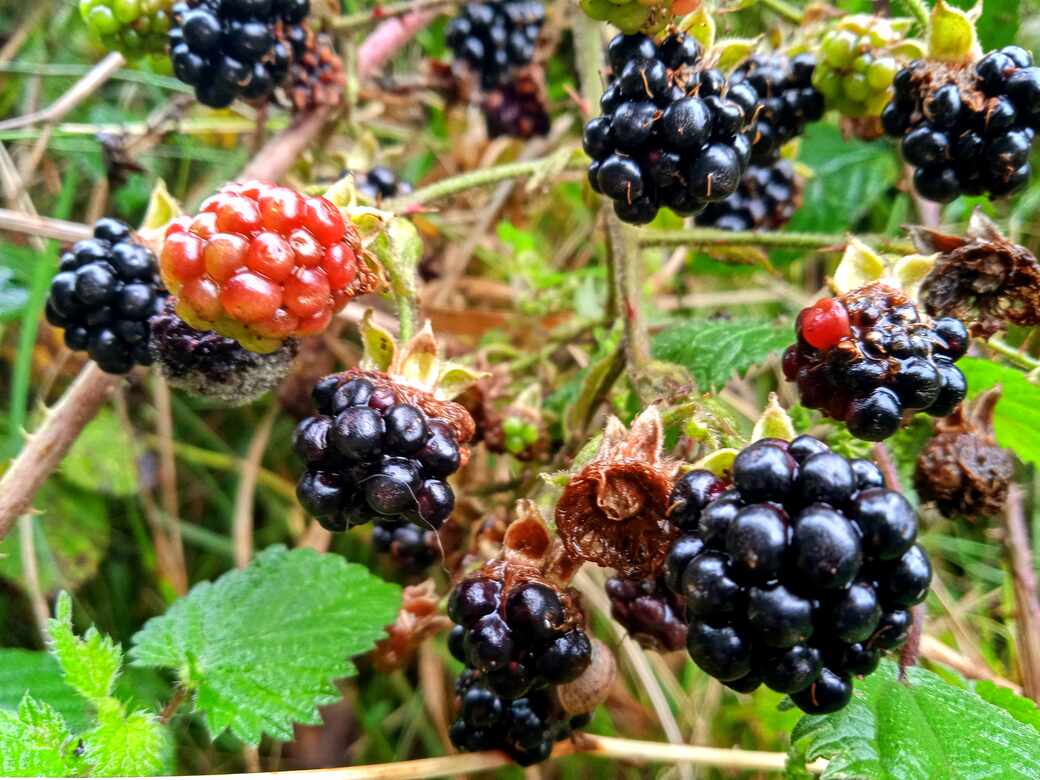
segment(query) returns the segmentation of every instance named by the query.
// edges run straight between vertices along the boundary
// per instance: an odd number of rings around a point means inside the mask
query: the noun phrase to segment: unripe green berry
[[[873,62],[867,72],[868,83],[873,91],[878,92],[886,90],[891,86],[895,75],[899,68],[898,64],[894,58],[888,57],[882,57]]]
[[[850,64],[854,56],[857,37],[850,31],[838,31],[827,36],[823,44],[823,55],[826,62],[834,68],[845,68]]]
[[[523,439],[519,436],[507,436],[505,440],[505,446],[508,451],[513,454],[518,454],[522,452],[526,449],[526,445]]]
[[[850,99],[857,102],[864,102],[870,94],[870,89],[865,75],[861,73],[854,73],[847,74],[842,80],[842,85],[845,95]]]

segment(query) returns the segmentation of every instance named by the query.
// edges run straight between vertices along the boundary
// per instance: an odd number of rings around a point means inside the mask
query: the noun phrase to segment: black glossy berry
[[[454,508],[455,500],[454,492],[449,484],[438,479],[428,479],[423,481],[421,485],[415,494],[415,513],[422,524],[437,529],[441,527],[451,515]]]
[[[645,35],[638,33],[629,35],[618,35],[611,39],[607,48],[607,54],[608,60],[615,71],[620,71],[627,62],[637,59],[654,59],[657,55],[657,48],[652,39]]]
[[[599,169],[598,180],[601,192],[614,200],[630,203],[638,198],[643,192],[643,176],[638,164],[630,158],[612,154],[603,161]]]
[[[849,584],[858,572],[862,561],[862,554],[859,533],[852,523],[838,512],[823,504],[810,506],[798,516],[795,522],[791,548],[792,562],[801,580],[814,588],[825,589],[842,588]]]
[[[902,419],[902,407],[896,394],[888,388],[878,388],[865,397],[854,399],[849,407],[846,420],[849,431],[856,437],[869,441],[880,441],[892,435],[898,429]]]
[[[553,636],[564,619],[563,605],[553,589],[544,584],[532,581],[524,583],[510,592],[505,605],[505,616],[510,626],[525,641],[545,641]]]
[[[726,485],[711,472],[702,469],[689,472],[676,481],[669,498],[670,511],[669,516],[672,523],[685,530],[696,530],[699,522],[701,511],[724,491]]]
[[[429,433],[424,413],[416,407],[405,404],[398,404],[389,408],[383,415],[385,428],[384,445],[388,451],[406,455],[413,454],[425,444]]]
[[[963,356],[967,351],[970,339],[967,329],[961,321],[952,317],[942,317],[933,322],[933,333],[943,342],[936,346],[936,350],[951,360],[956,360]]]
[[[759,443],[758,445],[746,448],[739,453],[733,463],[733,477],[734,485],[740,492],[741,497],[748,502],[777,500],[782,501],[791,493],[798,475],[798,465],[788,452],[780,447]]]
[[[698,619],[714,623],[720,619],[725,624],[731,617],[743,612],[746,600],[746,590],[730,576],[728,558],[722,554],[708,551],[697,555],[687,566],[681,578],[681,595],[685,596],[688,614]]]
[[[809,638],[813,634],[812,611],[812,604],[809,600],[797,595],[781,584],[771,586],[751,588],[749,592],[747,617],[750,625],[757,636],[769,647],[784,648],[790,647]]]
[[[938,369],[931,361],[920,357],[910,357],[902,362],[899,370],[895,375],[892,385],[904,409],[915,410],[925,409],[931,406],[937,398],[941,387],[941,379]]]
[[[875,588],[868,582],[856,582],[843,591],[839,595],[829,606],[827,617],[830,628],[841,641],[850,643],[861,642],[869,638],[876,628],[881,616],[881,608]]]
[[[658,56],[668,68],[677,69],[683,66],[695,66],[700,59],[702,51],[700,45],[692,35],[669,35],[658,49]]]
[[[911,505],[903,496],[893,491],[882,488],[870,488],[861,492],[852,506],[850,516],[861,530],[864,550],[870,555],[883,560],[893,560],[899,558],[913,545],[917,531],[917,517]]]
[[[670,547],[664,563],[664,574],[666,586],[675,594],[682,595],[684,587],[683,582],[683,576],[690,562],[704,550],[705,546],[700,536],[693,534],[686,534],[677,539]]]
[[[909,163],[916,166],[923,166],[934,165],[946,160],[949,149],[949,138],[945,133],[927,125],[921,125],[905,135],[902,142],[901,149],[904,159]]]
[[[846,675],[837,674],[829,669],[823,668],[814,682],[806,688],[791,695],[792,701],[804,711],[810,714],[824,714],[838,711],[846,706],[851,699],[853,688],[851,679]]]
[[[377,471],[365,478],[363,486],[366,502],[373,511],[382,515],[395,515],[414,509],[416,505],[416,494],[420,484],[420,472],[414,463],[404,458],[392,457],[384,457]]]
[[[873,463],[864,459],[852,459],[850,464],[856,476],[857,488],[860,490],[865,490],[869,488],[881,488],[885,486],[885,482],[884,477],[880,469]]]
[[[331,433],[331,442],[339,453],[350,460],[359,462],[369,460],[380,455],[383,448],[383,438],[385,431],[385,424],[382,416],[374,410],[366,407],[349,407],[335,417]]]
[[[784,651],[766,654],[759,662],[763,681],[770,689],[782,693],[792,694],[805,689],[817,679],[823,667],[820,651],[813,646],[798,644]]]
[[[306,471],[300,479],[297,486],[297,497],[303,507],[311,514],[319,518],[335,515],[343,506],[350,494],[345,488],[338,476],[329,472],[319,471]]]
[[[450,618],[456,623],[468,628],[482,617],[498,609],[502,590],[501,583],[496,580],[485,578],[466,579],[457,585],[452,591],[449,598],[447,610]]]
[[[328,454],[330,432],[332,428],[332,421],[330,417],[320,416],[305,419],[298,424],[294,433],[293,444],[295,452],[305,461],[309,463],[316,463],[322,461]]]
[[[493,613],[478,619],[466,634],[465,645],[468,661],[475,668],[482,672],[492,671],[502,667],[508,662],[513,650],[514,640],[509,626],[503,618],[497,614]]]
[[[724,682],[737,680],[748,675],[751,670],[752,653],[751,642],[736,628],[732,626],[715,627],[701,621],[694,621],[689,626],[687,648],[691,657],[700,668],[712,676]]]
[[[934,91],[926,100],[924,104],[924,114],[936,127],[947,128],[956,128],[960,122],[962,106],[960,91],[956,84],[947,84]]]
[[[738,496],[724,494],[708,505],[702,512],[699,523],[699,533],[707,545],[721,549],[725,546],[725,543],[730,526],[742,506]]]
[[[610,129],[610,119],[603,116],[592,118],[585,126],[583,133],[583,149],[591,157],[597,160],[606,156],[613,150],[613,142]]]
[[[783,567],[787,547],[788,531],[786,518],[782,512],[770,504],[761,503],[748,506],[739,511],[729,526],[726,537],[726,551],[729,555],[734,571],[747,582],[764,583],[773,580]]]
[[[840,506],[850,499],[858,488],[854,472],[848,460],[833,452],[821,452],[810,456],[801,462],[799,471],[798,486],[800,497],[807,504],[822,502],[834,506]]]
[[[582,630],[573,630],[554,639],[538,658],[537,669],[539,675],[552,684],[560,684],[573,681],[587,668],[591,660],[592,646],[587,634]]]
[[[791,441],[787,451],[790,456],[801,466],[809,457],[817,454],[831,452],[826,444],[812,436],[806,435],[800,435]],[[804,473],[802,477],[804,482]]]
[[[659,112],[657,106],[649,100],[630,100],[623,103],[617,108],[612,117],[610,126],[612,138],[619,147],[626,150],[633,150],[639,147],[649,139]]]
[[[670,104],[663,112],[660,119],[660,131],[664,139],[670,144],[679,149],[699,147],[707,141],[711,131],[712,116],[704,102],[696,97],[685,97]]]
[[[898,649],[904,643],[909,635],[913,620],[911,613],[906,610],[899,609],[883,613],[873,634],[866,643],[866,647],[886,650]]]
[[[932,571],[929,559],[920,545],[914,545],[897,560],[889,564],[878,576],[880,598],[887,608],[907,608],[923,601],[927,593],[931,581]]]

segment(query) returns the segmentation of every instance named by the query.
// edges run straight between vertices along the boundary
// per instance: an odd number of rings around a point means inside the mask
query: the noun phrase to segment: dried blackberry
[[[548,135],[550,122],[544,88],[529,70],[520,73],[513,79],[489,91],[483,101],[482,106],[489,138],[504,136],[525,139]]]
[[[293,50],[292,64],[285,90],[287,101],[295,112],[306,112],[321,106],[336,106],[341,103],[346,80],[343,62],[336,53],[329,36],[315,34],[307,25],[296,25],[286,28],[285,36]]]
[[[543,4],[534,0],[505,0],[501,2],[470,2],[463,5],[458,14],[449,24],[446,31],[446,42],[454,53],[456,59],[466,63],[480,79],[482,87],[487,90],[505,82],[513,71],[531,62],[545,17]]]
[[[708,204],[707,208],[695,218],[696,224],[725,230],[740,231],[763,229],[775,230],[784,226],[801,204],[801,180],[796,176],[793,166],[787,160],[779,160],[773,164],[765,166],[750,164],[736,192],[725,200]]]
[[[684,617],[684,605],[681,597],[669,590],[661,578],[649,580],[636,580],[613,577],[606,582],[606,591],[611,603],[611,614],[641,646],[658,651],[667,652],[679,650],[685,646],[687,626]]]

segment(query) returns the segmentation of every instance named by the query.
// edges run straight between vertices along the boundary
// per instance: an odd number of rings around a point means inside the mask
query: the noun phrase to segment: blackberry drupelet
[[[543,4],[535,0],[504,0],[504,2],[469,2],[462,7],[459,13],[449,24],[446,31],[446,41],[457,59],[466,63],[479,77],[485,91],[505,82],[513,70],[531,63],[545,17]]]
[[[612,577],[607,582],[605,588],[611,604],[611,614],[641,646],[663,652],[680,650],[685,646],[687,627],[685,622],[683,601],[677,594],[669,590],[661,579],[639,580]]]
[[[368,171],[356,177],[355,184],[359,193],[369,199],[378,203],[382,200],[395,197],[412,192],[412,187],[408,182],[402,179],[392,170],[384,166],[375,166]]]
[[[958,66],[916,60],[898,72],[893,82],[894,96],[881,115],[886,134],[899,139],[903,159],[914,168],[914,187],[927,200],[947,202],[962,194],[1000,198],[1021,189],[1028,181],[1031,173],[1029,157],[1036,131],[1040,124],[1040,68],[1034,67],[1031,54],[1018,47],[1012,46],[989,53],[972,65]]]
[[[754,112],[754,124],[749,133],[752,143],[751,160],[759,164],[769,164],[779,159],[780,150],[783,145],[803,133],[807,123],[819,120],[824,112],[824,97],[813,85],[813,75],[816,68],[815,56],[809,53],[802,53],[790,59],[780,54],[756,54],[747,59],[735,70],[730,79],[730,90],[741,84],[750,85],[759,96]]]
[[[148,366],[153,362],[149,346],[150,330],[149,319],[162,310],[166,296],[160,280],[155,256],[148,248],[135,242],[128,226],[114,219],[105,218],[96,223],[93,238],[78,242],[61,256],[59,270],[52,281],[45,311],[48,323],[64,329],[64,342],[70,350],[87,352],[103,371],[113,374],[126,374],[136,365]]]
[[[949,415],[966,396],[965,377],[953,363],[964,355],[968,346],[968,333],[961,321],[947,317],[932,321],[921,316],[914,304],[904,293],[881,283],[873,283],[835,299],[824,299],[803,310],[796,321],[797,343],[787,348],[782,362],[786,379],[797,383],[802,405],[822,411],[833,419],[843,420],[854,437],[878,442],[894,434],[906,413],[922,411],[937,417]]]
[[[536,78],[529,72],[520,72],[514,79],[492,89],[484,98],[482,106],[489,138],[504,136],[526,139],[548,135],[550,123],[544,91]]]
[[[725,230],[740,231],[763,229],[779,229],[789,221],[801,203],[801,183],[789,161],[779,160],[767,166],[751,164],[742,178],[737,191],[726,200],[708,204],[707,208],[695,218],[696,224]]]
[[[906,640],[912,620],[909,608],[925,599],[931,577],[930,561],[916,540],[917,518],[912,506],[898,493],[885,489],[880,470],[867,460],[847,460],[813,437],[801,436],[792,441],[761,439],[739,452],[732,466],[732,484],[704,470],[689,471],[673,487],[671,519],[683,533],[673,545],[663,570],[666,583],[686,600],[688,653],[703,670],[739,692],[749,692],[762,684],[788,695],[807,713],[826,713],[843,708],[852,695],[852,676],[872,673],[883,651],[897,648]]]
[[[310,10],[310,0],[189,0],[176,3],[172,8],[173,24],[169,34],[170,55],[175,76],[194,88],[199,102],[215,108],[226,107],[237,98],[262,103],[288,78],[293,61],[292,39],[301,33],[293,28],[304,21]]]
[[[406,574],[415,575],[421,574],[438,560],[439,552],[435,532],[414,523],[391,520],[378,520],[374,523],[372,541],[376,552],[389,555],[394,565]]]
[[[663,205],[683,217],[701,213],[708,202],[724,200],[735,192],[751,156],[750,138],[744,134],[753,117],[759,96],[748,83],[728,88],[720,70],[697,68],[701,63],[701,48],[692,36],[673,31],[658,45],[644,34],[618,35],[607,45],[612,74],[601,100],[602,115],[589,121],[584,128],[583,144],[592,161],[587,172],[591,188],[611,198],[620,220],[635,224],[650,223]]]

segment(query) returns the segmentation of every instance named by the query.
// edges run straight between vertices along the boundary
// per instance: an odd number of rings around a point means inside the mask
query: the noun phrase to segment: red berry
[[[817,349],[824,350],[833,347],[843,338],[852,335],[847,310],[837,299],[829,298],[819,301],[803,311],[800,321],[803,337],[809,344]]]
[[[178,232],[166,239],[161,256],[161,265],[164,270],[168,268],[170,273],[177,280],[182,282],[195,277],[202,273],[204,269],[202,258],[203,241],[193,234],[185,232]]]
[[[344,244],[333,244],[326,253],[322,265],[326,273],[330,285],[334,288],[341,288],[346,287],[352,283],[357,275],[358,265],[357,257],[351,249]]]
[[[297,263],[304,266],[313,267],[321,264],[325,251],[324,247],[305,229],[300,228],[292,231],[289,235],[288,240],[296,255]]]
[[[249,242],[240,235],[228,233],[219,233],[210,239],[204,252],[205,268],[208,275],[218,282],[224,282],[245,266],[247,253],[249,249]]]
[[[189,227],[190,232],[202,238],[207,239],[211,238],[218,233],[216,213],[208,212],[203,212],[196,216],[192,221]]]
[[[345,226],[344,219],[336,206],[325,198],[317,197],[310,197],[305,200],[303,214],[303,226],[309,230],[319,242],[327,246],[344,239]]]
[[[288,279],[296,264],[296,258],[292,248],[286,240],[276,233],[270,232],[262,232],[255,237],[250,245],[246,258],[246,263],[250,269],[271,280],[280,283]]]
[[[255,202],[243,197],[233,197],[224,202],[217,210],[217,225],[222,232],[226,232],[247,234],[260,228],[260,212]]]
[[[303,211],[303,200],[297,193],[290,189],[282,187],[272,187],[259,197],[259,203],[263,222],[266,227],[281,234],[287,233],[300,224]]]
[[[330,289],[329,282],[325,274],[319,269],[300,268],[295,273],[285,284],[285,306],[294,314],[301,317],[308,317],[317,313],[330,304]]]
[[[222,312],[222,307],[220,299],[220,288],[213,280],[199,276],[185,283],[179,292],[181,299],[187,303],[198,316],[207,321],[212,322],[219,318]]]
[[[326,308],[307,318],[301,319],[296,331],[297,334],[302,336],[309,335],[317,335],[325,331],[332,319],[332,309]]]
[[[221,294],[221,302],[230,317],[243,322],[257,322],[271,318],[282,304],[282,292],[280,287],[272,282],[254,273],[246,272],[237,274],[224,284]]]

